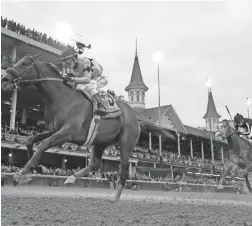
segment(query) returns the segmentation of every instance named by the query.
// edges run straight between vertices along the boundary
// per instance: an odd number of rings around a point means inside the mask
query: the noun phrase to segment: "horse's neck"
[[[66,85],[62,82],[49,80],[50,81],[44,81],[38,84],[37,87],[40,92],[41,93],[45,108],[50,109],[54,109],[56,110],[63,106],[67,106],[71,104],[75,99],[81,96],[81,94],[74,89]],[[44,69],[46,70],[43,70],[43,77],[46,78],[53,78],[51,77],[59,78],[55,75],[53,76],[53,72],[48,69]]]
[[[236,134],[234,130],[230,128],[229,134],[231,135],[227,138],[227,140],[229,145],[232,150],[235,150],[240,147],[240,139],[239,135]]]

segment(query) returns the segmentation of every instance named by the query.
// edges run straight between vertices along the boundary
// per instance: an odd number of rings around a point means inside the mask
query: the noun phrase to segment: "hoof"
[[[76,177],[74,175],[70,175],[72,176],[68,177],[64,183],[65,184],[74,184],[76,180]]]
[[[27,174],[26,175],[22,175],[20,171],[19,173],[15,174],[13,178],[13,182],[14,181],[16,185],[20,185],[28,182],[32,180],[32,179],[31,175]]]
[[[116,201],[114,200],[108,199],[107,202],[110,203],[116,203]]]
[[[114,200],[114,203],[119,203],[120,199],[121,198],[116,196]]]

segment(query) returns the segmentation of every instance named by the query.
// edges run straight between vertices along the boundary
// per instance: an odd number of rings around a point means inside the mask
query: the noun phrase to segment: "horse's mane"
[[[59,77],[58,78],[62,79],[63,77],[60,71],[57,67],[57,66],[52,63],[44,62],[42,63],[45,65],[51,70],[55,73],[57,73],[55,74]],[[74,90],[76,89],[73,89],[73,88],[70,84],[66,83],[62,83],[64,82],[61,83]]]
[[[62,77],[60,70],[56,67],[57,66],[52,63],[44,62],[43,62],[45,65],[49,67],[49,69],[51,69],[54,73],[55,71],[56,75],[58,75],[59,78],[63,78]]]

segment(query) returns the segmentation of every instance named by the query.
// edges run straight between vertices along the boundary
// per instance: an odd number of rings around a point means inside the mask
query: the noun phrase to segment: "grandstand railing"
[[[133,180],[126,180],[126,188],[131,188],[135,185],[139,186],[141,190],[169,190],[168,187],[169,187],[173,190],[185,191],[204,192],[209,192],[209,191],[213,192],[217,191],[218,185],[212,184],[202,184],[184,183],[180,183],[161,181],[155,181]],[[67,178],[67,176],[49,175],[32,174],[32,180],[27,183],[27,185],[36,186],[64,186],[64,182]],[[81,177],[83,178],[76,180],[74,187],[90,187],[94,188],[96,187],[109,188],[109,183],[108,179],[104,178]],[[4,173],[3,171],[2,176],[5,176],[5,185],[9,185],[13,184],[13,175],[16,173]],[[233,193],[239,191],[239,186],[230,186],[224,185],[222,191],[231,192]]]

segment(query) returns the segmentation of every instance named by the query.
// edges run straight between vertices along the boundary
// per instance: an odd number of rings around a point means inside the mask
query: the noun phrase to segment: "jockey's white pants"
[[[78,84],[76,88],[77,89],[84,91],[85,91],[92,97],[99,92],[99,88],[96,80],[90,79],[92,80],[88,83],[90,84]]]
[[[242,138],[247,139],[251,139],[252,137],[252,129],[249,135],[241,135]],[[246,129],[241,128],[238,130],[243,133],[248,131],[244,130]]]

